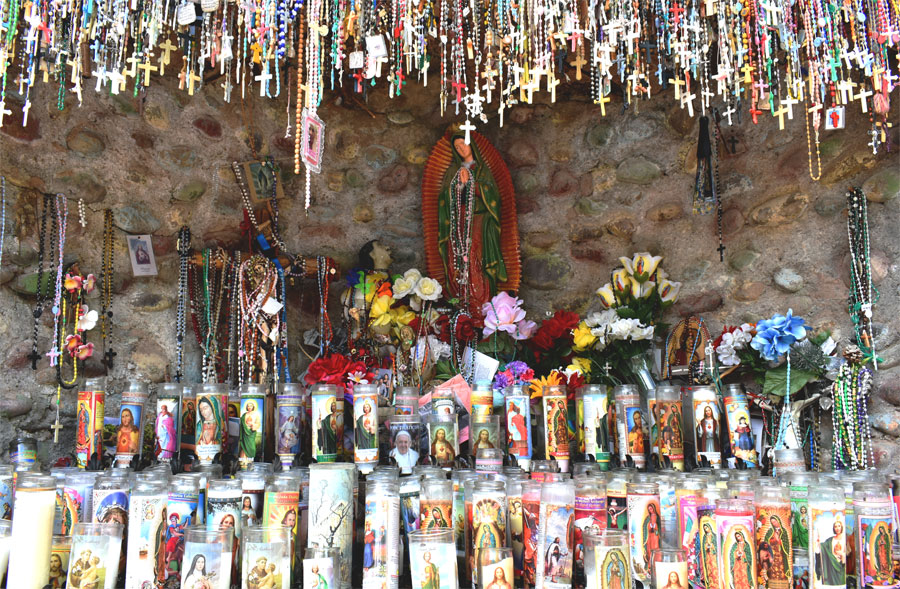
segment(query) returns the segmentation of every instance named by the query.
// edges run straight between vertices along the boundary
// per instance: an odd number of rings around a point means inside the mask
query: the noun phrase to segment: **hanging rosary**
[[[185,341],[186,319],[186,307],[189,303],[188,288],[188,268],[190,261],[190,244],[191,240],[190,229],[184,225],[180,230],[177,242],[177,249],[180,261],[175,333],[175,341],[176,360],[174,381],[180,383],[183,377],[183,349]]]
[[[113,369],[114,361],[116,354],[111,345],[111,332],[113,312],[112,307],[112,297],[114,265],[113,213],[111,209],[105,209],[104,214],[104,229],[101,274],[101,307],[100,316],[103,357],[102,361],[108,373]]]
[[[872,320],[873,316],[873,307],[878,298],[878,293],[872,282],[869,233],[866,195],[858,188],[851,188],[847,194],[848,206],[848,236],[850,256],[851,287],[848,299],[848,310],[855,329],[857,346],[867,359],[872,361],[874,369],[878,368],[878,359],[876,355]]]
[[[717,165],[718,139],[718,132],[716,132],[714,145],[710,143],[709,128],[709,118],[703,115],[699,121],[699,134],[697,150],[697,169],[692,198],[692,209],[695,214],[709,214],[715,209],[717,213],[717,222],[719,242],[718,252],[720,257],[720,261],[724,261],[724,252],[725,248],[722,242],[722,207],[718,192],[718,169]]]
[[[871,440],[871,426],[869,422],[868,407],[872,383],[872,371],[862,365],[864,358],[863,352],[855,346],[849,346],[844,352],[846,362],[840,368],[837,378],[831,388],[833,404],[832,413],[834,428],[832,467],[835,471],[844,469],[855,470],[866,470],[874,467],[874,453]]]
[[[37,363],[43,357],[38,351],[37,339],[40,321],[44,311],[44,306],[50,294],[50,278],[49,274],[45,276],[45,257],[48,251],[52,252],[56,250],[57,221],[55,209],[55,197],[46,193],[42,198],[41,217],[39,232],[38,265],[36,299],[33,311],[33,328],[31,353],[27,357],[31,362],[32,370],[37,370]],[[48,218],[52,219],[50,223],[50,245],[47,249],[47,240]]]

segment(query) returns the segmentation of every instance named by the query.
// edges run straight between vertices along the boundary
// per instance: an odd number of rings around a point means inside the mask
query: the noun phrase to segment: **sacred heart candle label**
[[[202,12],[206,13],[213,12],[217,10],[219,5],[219,0],[201,0],[200,4]]]
[[[349,54],[349,69],[359,69],[363,67],[365,60],[364,56],[364,52],[360,51],[356,51]]]
[[[186,2],[178,6],[176,13],[176,20],[179,26],[187,26],[192,24],[196,21],[197,17],[195,4],[192,2]]]

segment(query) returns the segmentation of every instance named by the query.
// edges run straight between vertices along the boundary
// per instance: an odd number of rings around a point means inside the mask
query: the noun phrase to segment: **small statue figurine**
[[[344,317],[351,322],[351,338],[356,339],[366,332],[368,321],[368,311],[371,307],[374,296],[381,284],[389,278],[389,268],[392,262],[391,249],[376,239],[368,242],[359,249],[357,260],[357,266],[350,272],[349,281],[350,287],[343,293],[341,298],[344,309]]]

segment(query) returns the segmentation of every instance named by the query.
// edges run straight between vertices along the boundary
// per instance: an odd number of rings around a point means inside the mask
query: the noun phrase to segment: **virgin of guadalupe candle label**
[[[680,471],[684,471],[684,451],[682,421],[682,401],[657,401],[655,405],[656,423],[659,431],[658,444],[660,456],[668,458],[673,468]]]
[[[532,450],[530,403],[528,396],[508,396],[505,401],[506,407],[507,441],[509,453],[516,457],[522,466],[522,459],[530,461]]]
[[[396,587],[399,577],[399,537],[396,523],[399,517],[399,497],[380,495],[376,497],[368,498],[365,505],[365,526],[363,540],[363,587],[377,589],[385,587]]]
[[[241,574],[241,589],[256,589],[263,587],[274,589],[290,589],[291,557],[286,554],[284,546],[280,543],[258,542],[249,542],[244,545],[243,566]]]
[[[591,393],[585,395],[583,400],[584,408],[585,450],[587,456],[593,456],[603,470],[608,470],[610,461],[609,444],[608,411],[609,405],[607,393]]]
[[[857,552],[862,568],[857,572],[860,585],[866,587],[899,587],[893,575],[891,522],[892,523],[891,507],[889,501],[879,502],[872,501],[871,505],[858,507],[857,520]]]
[[[93,454],[103,451],[101,438],[104,420],[105,392],[101,391],[82,391],[78,393],[77,409],[76,456],[77,466],[84,468]]]
[[[213,394],[202,394],[197,396],[196,429],[196,452],[201,462],[212,462],[216,455],[222,451],[224,431],[224,414],[222,406],[222,396]]]
[[[422,508],[420,495],[421,491],[421,486],[417,477],[410,477],[406,479],[401,479],[400,494],[400,516],[403,527],[401,531],[405,534],[415,530],[420,529],[421,525],[420,513]]]
[[[724,514],[718,511],[715,515],[721,553],[720,558],[720,574],[723,581],[723,586],[736,589],[752,589],[755,585],[757,565],[753,547],[753,516],[749,514]]]
[[[170,492],[167,505],[167,514],[168,519],[166,531],[166,579],[172,578],[181,579],[182,565],[182,560],[184,552],[185,532],[186,528],[194,524],[196,520],[199,498],[197,494]]]
[[[742,461],[749,467],[756,467],[758,463],[758,457],[755,447],[749,412],[749,407],[746,395],[735,395],[724,398],[724,403],[727,420],[730,445],[732,455],[737,459]]]
[[[313,450],[318,462],[335,462],[337,458],[338,448],[343,436],[343,418],[339,412],[338,401],[334,395],[312,395],[313,409]]]
[[[688,582],[693,585],[702,584],[702,578],[700,554],[700,540],[697,507],[699,499],[692,490],[676,491],[676,502],[678,514],[678,528],[681,532],[680,542],[687,555]]]
[[[92,503],[93,497],[93,480],[88,484],[83,484],[71,485],[67,484],[64,488],[64,508],[62,520],[62,529],[61,533],[64,535],[71,535],[75,524],[81,522],[88,522],[92,521],[93,515]]]
[[[790,486],[791,516],[792,544],[795,548],[807,550],[809,546],[809,517],[808,494],[808,486]]]
[[[60,589],[66,586],[70,557],[70,550],[71,546],[69,544],[61,545],[54,544],[51,549],[49,568],[49,586],[53,589]]]
[[[620,396],[617,402],[624,413],[624,420],[619,426],[619,439],[620,457],[624,463],[629,455],[637,468],[643,468],[646,464],[646,452],[648,445],[648,423],[645,415],[640,406],[640,396],[627,394]]]
[[[597,589],[628,589],[633,586],[629,554],[629,550],[617,547],[595,546],[595,563],[598,579]]]
[[[440,466],[452,466],[453,462],[458,454],[458,438],[457,425],[455,420],[450,422],[428,422],[429,442],[430,452]]]
[[[197,400],[190,388],[186,387],[183,390],[183,394],[181,402],[181,413],[180,448],[182,450],[195,451],[198,436],[197,429]]]
[[[242,468],[247,469],[250,463],[263,460],[264,448],[265,399],[263,395],[253,396],[242,396],[241,403],[239,445],[239,452],[238,457]]]
[[[196,587],[207,589],[230,589],[230,575],[225,571],[230,571],[232,556],[229,547],[223,547],[221,543],[186,542],[183,560],[184,566],[184,573],[181,588],[186,589],[192,589]]]
[[[698,460],[702,457],[706,458],[712,466],[717,467],[721,465],[721,447],[720,438],[721,432],[720,428],[721,418],[717,401],[713,399],[700,399],[694,398],[695,441]]]
[[[426,589],[458,589],[456,570],[456,557],[451,544],[443,544],[424,542],[419,545],[410,547],[410,564],[412,587]]]
[[[574,516],[574,504],[554,504],[542,504],[541,527],[544,531],[544,545],[541,547],[544,555],[543,586],[548,589],[569,589],[572,584],[573,558],[572,533],[572,523]]]
[[[298,396],[283,395],[278,397],[277,404],[277,421],[276,430],[277,438],[276,451],[282,462],[288,464],[292,463],[294,456],[300,451],[301,409],[302,398]]]
[[[635,579],[645,582],[650,581],[650,557],[653,551],[661,548],[661,522],[659,500],[658,496],[646,494],[629,494],[627,497],[628,525],[630,541],[632,569]]]
[[[335,568],[334,558],[321,558],[303,559],[303,589],[332,589],[336,587]]]
[[[481,493],[475,492],[473,496],[473,513],[472,518],[473,542],[474,548],[494,548],[506,546],[507,513],[505,496],[497,495],[493,492],[487,493]]]
[[[162,495],[157,497],[132,497],[129,506],[130,511],[127,548],[126,589],[141,589],[164,583],[166,575],[166,565],[167,497]]]
[[[545,426],[545,436],[546,460],[553,458],[568,461],[569,455],[568,413],[565,395],[548,395],[543,398]]]
[[[180,412],[181,404],[177,395],[157,398],[157,412],[154,429],[156,438],[155,447],[155,454],[160,461],[170,461],[175,455],[178,450],[178,439],[177,426],[180,422]]]
[[[503,559],[496,563],[486,564],[482,564],[482,571],[483,587],[486,589],[513,589],[515,581],[512,558]]]
[[[500,448],[499,439],[500,439],[499,422],[479,422],[473,421],[471,424],[471,455],[476,456],[478,450],[483,448],[490,449],[496,449]]]
[[[378,406],[377,392],[370,393],[358,393],[354,399],[354,429],[355,451],[354,460],[362,473],[371,472],[378,461],[378,420],[377,416]]]
[[[793,568],[792,563],[793,549],[789,525],[790,519],[790,508],[786,505],[782,506],[761,504],[756,506],[756,532],[758,561],[757,586],[761,589],[791,589]]]
[[[699,582],[692,581],[692,585],[699,588],[718,587],[719,579],[718,573],[719,569],[719,548],[714,505],[703,505],[697,507],[698,521],[698,535],[700,566],[700,572],[701,576]]]
[[[143,422],[143,416],[147,395],[141,392],[123,392],[119,413],[119,425],[116,431],[116,462],[122,466],[129,466],[134,455],[141,455],[142,437],[141,425]]]
[[[812,561],[810,565],[810,586],[814,589],[843,589],[847,583],[848,538],[846,532],[844,513],[844,505],[835,503],[833,507],[829,509],[811,508],[810,530],[812,538]]]
[[[66,586],[75,588],[115,589],[121,547],[121,543],[108,536],[76,535],[72,539],[69,572]]]
[[[539,535],[540,513],[540,500],[525,500],[523,497],[522,504],[523,530],[523,542],[524,546],[523,559],[523,578],[526,584],[534,585],[536,580],[536,572]]]

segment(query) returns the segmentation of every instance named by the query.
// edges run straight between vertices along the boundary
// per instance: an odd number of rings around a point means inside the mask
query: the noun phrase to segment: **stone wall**
[[[376,237],[393,247],[397,270],[423,265],[419,189],[424,160],[453,117],[440,118],[434,84],[425,89],[412,82],[392,101],[381,87],[362,101],[347,90],[328,94],[319,114],[327,125],[324,173],[313,178],[313,204],[307,218],[303,211],[303,179],[291,175],[293,139],[285,138],[286,100],[259,100],[253,87],[244,102],[223,103],[219,86],[210,84],[191,99],[170,80],[154,82],[145,95],[102,96],[86,91],[84,104],[58,111],[52,86],[38,86],[28,127],[8,118],[0,131],[0,173],[7,177],[8,220],[0,290],[0,336],[4,377],[0,381],[0,448],[19,431],[42,439],[45,457],[55,457],[73,448],[74,393],[64,393],[62,408],[67,433],[59,447],[47,442],[54,413],[55,378],[45,361],[36,373],[28,363],[37,243],[36,203],[41,193],[64,192],[71,198],[67,258],[80,260],[83,270],[99,273],[104,208],[113,208],[117,229],[114,345],[118,353],[110,390],[120,390],[125,378],[139,375],[156,383],[164,379],[173,354],[177,260],[174,235],[183,223],[192,226],[195,247],[240,245],[241,203],[229,164],[252,159],[251,141],[283,165],[282,230],[294,252],[332,256],[345,268],[352,264],[358,246]],[[844,196],[847,185],[862,185],[870,199],[873,267],[881,298],[876,309],[882,365],[872,409],[880,465],[894,467],[900,456],[888,457],[900,432],[898,288],[898,168],[895,154],[873,154],[867,146],[866,120],[854,105],[848,106],[848,130],[822,134],[822,181],[809,179],[807,141],[799,111],[782,132],[772,117],[722,130],[736,153],[721,157],[720,174],[724,202],[725,263],[719,261],[714,216],[692,215],[691,192],[696,165],[697,121],[673,103],[670,90],[665,96],[624,109],[620,98],[609,105],[607,118],[581,96],[565,96],[553,107],[545,103],[513,107],[502,130],[494,117],[481,129],[507,159],[516,186],[525,280],[521,292],[533,317],[563,307],[583,312],[595,304],[593,290],[607,281],[620,256],[645,250],[666,256],[665,269],[684,286],[676,311],[702,313],[714,328],[756,319],[789,309],[846,340],[851,333],[846,301],[849,274]],[[295,373],[302,363],[297,344],[301,331],[314,326],[315,285],[302,283],[292,295],[290,333]],[[132,278],[123,233],[152,233],[160,274],[155,278]],[[195,345],[187,350],[189,374],[198,377],[199,356]],[[88,225],[83,230],[77,222],[77,198],[86,202]],[[50,313],[45,313],[41,335],[41,351],[48,349]],[[98,360],[90,361],[87,373],[103,373]],[[897,145],[897,112],[894,108],[893,143]]]

